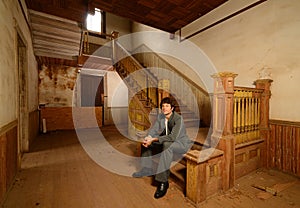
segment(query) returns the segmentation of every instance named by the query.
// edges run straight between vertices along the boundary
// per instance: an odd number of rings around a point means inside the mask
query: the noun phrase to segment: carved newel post
[[[211,139],[211,146],[219,149],[224,151],[225,160],[223,170],[223,190],[227,190],[234,186],[234,155],[235,145],[233,133],[233,120],[234,86],[234,79],[238,75],[230,72],[220,72],[211,76],[214,78],[213,110],[213,131]]]
[[[269,140],[270,135],[269,118],[269,102],[271,95],[270,87],[273,80],[269,79],[259,79],[254,82],[254,83],[257,89],[263,89],[263,92],[261,96],[260,113],[260,123],[259,127],[260,133],[260,138],[265,140],[265,144],[262,159],[262,165],[267,168],[271,165],[269,165],[269,161],[267,161],[267,158],[269,158],[268,152]]]

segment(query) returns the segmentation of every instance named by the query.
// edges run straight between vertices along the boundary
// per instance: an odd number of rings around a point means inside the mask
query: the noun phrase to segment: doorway
[[[81,87],[80,91],[81,103],[81,107],[102,107],[102,116],[101,121],[102,119],[102,123],[104,126],[104,98],[105,100],[104,91],[104,76],[97,76],[93,75],[81,74]]]

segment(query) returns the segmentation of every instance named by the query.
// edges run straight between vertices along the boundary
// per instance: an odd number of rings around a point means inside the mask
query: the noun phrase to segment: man
[[[159,156],[159,161],[155,177],[155,179],[158,183],[157,189],[154,195],[155,198],[159,198],[163,197],[166,193],[169,186],[168,179],[170,173],[169,169],[173,160],[174,153],[182,155],[188,151],[192,145],[192,141],[187,136],[183,121],[182,116],[175,112],[175,107],[174,103],[172,99],[168,97],[161,100],[160,107],[163,112],[159,114],[157,119],[153,126],[149,131],[148,136],[144,138],[142,145],[142,155],[141,164],[142,168],[140,171],[133,173],[133,177],[139,178],[140,177],[153,175],[152,166],[152,160],[153,150],[159,146],[163,149]]]

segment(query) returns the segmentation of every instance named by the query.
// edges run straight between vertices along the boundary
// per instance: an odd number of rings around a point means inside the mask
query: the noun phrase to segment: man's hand
[[[147,137],[145,138],[144,139],[144,140],[142,144],[143,146],[147,148],[148,147],[152,144],[153,141],[158,141],[158,138]]]

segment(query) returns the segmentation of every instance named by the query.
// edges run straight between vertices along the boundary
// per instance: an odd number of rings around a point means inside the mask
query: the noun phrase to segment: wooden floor
[[[185,208],[194,207],[185,197],[183,191],[171,180],[170,187],[166,196],[160,199],[154,199],[153,195],[156,188],[153,184],[151,177],[142,178],[138,179],[113,173],[102,167],[92,160],[84,150],[79,142],[75,131],[58,131],[40,135],[35,141],[30,152],[23,155],[21,169],[17,176],[13,186],[7,195],[2,207],[12,208],[16,207],[29,208],[33,207],[54,208],[75,208],[79,207],[104,208],[149,208],[157,207],[172,208],[176,207]],[[300,207],[300,184],[299,179],[274,171],[270,173],[269,171],[258,171],[237,181],[235,188],[225,193],[220,193],[200,205],[203,207],[212,208],[225,207],[272,207]],[[113,127],[106,127],[101,129],[102,133],[110,144],[123,153],[129,155],[134,155],[136,150],[136,146],[134,142],[127,139],[123,136]],[[251,187],[252,182],[264,182],[264,184],[286,184],[285,188],[280,192],[280,196],[272,196],[262,200],[256,196],[260,191]]]

